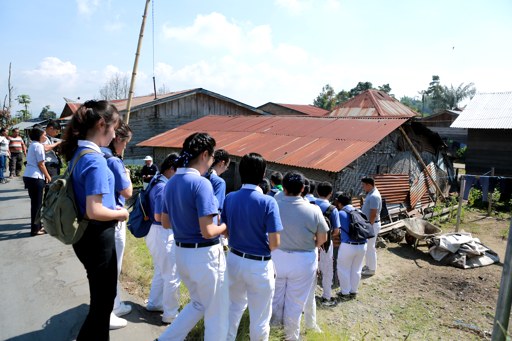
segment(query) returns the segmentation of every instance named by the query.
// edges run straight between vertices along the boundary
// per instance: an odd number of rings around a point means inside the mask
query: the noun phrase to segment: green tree
[[[27,120],[31,118],[31,114],[29,110],[28,111],[28,106],[31,102],[31,100],[30,96],[25,94],[21,94],[16,99],[19,104],[24,106],[25,108],[24,110],[20,110],[17,112],[19,117],[23,120],[21,121]]]
[[[380,91],[387,92],[385,93],[390,94],[391,90],[391,88],[389,84],[388,82],[388,84],[384,84],[380,86],[378,86],[378,90]]]
[[[57,116],[55,112],[50,110],[50,105],[46,105],[42,110],[39,116],[40,119],[53,119]]]
[[[313,104],[314,106],[328,110],[332,110],[335,106],[337,102],[336,94],[333,88],[328,84],[326,84],[322,89],[321,93],[314,99]]]
[[[422,101],[416,98],[405,96],[403,96],[400,100],[401,103],[407,106],[413,110],[421,113],[422,109]]]
[[[473,83],[466,84],[462,83],[455,89],[452,84],[450,87],[441,85],[440,76],[434,75],[431,82],[429,83],[429,87],[425,90],[419,92],[422,96],[422,113],[437,113],[445,109],[455,109],[461,101],[467,98],[471,98],[475,95],[476,91]]]
[[[470,83],[465,85],[462,83],[455,89],[452,84],[450,87],[445,86],[443,87],[444,103],[445,107],[449,109],[453,109],[457,108],[459,103],[463,100],[467,98],[472,98],[476,93],[476,88],[474,87],[474,83]]]
[[[367,90],[373,89],[373,86],[371,82],[358,82],[358,84],[353,88],[349,91],[350,95],[350,98],[354,97]]]

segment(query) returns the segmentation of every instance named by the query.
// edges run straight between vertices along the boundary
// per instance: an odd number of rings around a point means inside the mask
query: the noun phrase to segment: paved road
[[[7,184],[0,184],[0,340],[50,340],[54,341],[75,339],[88,311],[89,294],[85,270],[76,257],[72,248],[47,235],[30,237],[30,202],[21,178],[16,178]],[[153,340],[166,328],[160,324],[161,318],[158,314],[146,312],[142,300],[122,292],[122,298],[133,305],[133,312],[124,317],[129,321],[128,327],[110,332],[110,339],[115,341],[136,340]]]

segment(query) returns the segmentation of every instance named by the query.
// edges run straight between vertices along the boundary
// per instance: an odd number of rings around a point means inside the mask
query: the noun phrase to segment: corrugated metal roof
[[[301,112],[307,115],[312,116],[318,117],[328,115],[329,111],[322,108],[319,108],[312,105],[287,104],[277,103],[276,104],[296,111]]]
[[[158,147],[181,148],[185,138],[194,132],[203,131],[210,133],[217,140],[217,148],[223,148],[233,155],[242,156],[249,152],[258,152],[271,162],[306,168],[318,169],[333,172],[338,172],[347,166],[408,120],[408,118],[382,119],[298,117],[294,116],[207,116],[173,129],[137,144],[143,147]]]
[[[378,175],[374,175],[375,185],[378,189],[380,193],[382,198],[386,199],[386,204],[398,204],[407,203],[407,200],[410,188],[409,179],[409,174],[380,174]]]
[[[476,94],[466,107],[464,111],[460,113],[456,120],[452,123],[451,128],[458,128],[483,129],[512,129],[512,92],[500,92],[498,93],[482,93]]]
[[[405,117],[409,118],[419,115],[403,104],[383,91],[373,90],[367,90],[349,100],[333,110],[326,116],[337,117]]]

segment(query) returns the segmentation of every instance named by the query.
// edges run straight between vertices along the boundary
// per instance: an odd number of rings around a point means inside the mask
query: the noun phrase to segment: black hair
[[[120,120],[120,116],[116,107],[108,101],[102,100],[98,101],[94,100],[89,100],[79,107],[76,113],[72,117],[69,123],[67,124],[61,148],[62,153],[67,161],[71,160],[78,146],[78,140],[86,140],[87,132],[93,128],[100,119],[104,119],[105,122],[108,128],[113,125],[118,126]]]
[[[317,191],[318,195],[322,197],[326,197],[333,192],[333,187],[331,183],[329,182],[320,182],[322,183],[318,184]]]
[[[375,183],[373,178],[369,177],[364,177],[366,178],[362,178],[361,181],[363,183],[369,184],[373,186],[375,186]]]
[[[266,168],[266,162],[264,158],[260,154],[254,153],[250,153],[242,156],[239,166],[239,172],[242,184],[249,184],[258,185],[262,180],[264,176]]]
[[[218,164],[223,161],[228,165],[230,161],[230,155],[226,150],[222,149],[216,149],[214,153],[214,160],[207,173],[206,176],[209,179],[212,173],[214,167]]]
[[[53,120],[51,120],[47,123],[46,128],[52,127],[50,128],[54,128],[56,130],[61,130],[61,126],[60,125],[57,121]]]
[[[347,195],[344,193],[340,193],[336,198],[337,201],[344,206],[351,204],[351,198]]]
[[[283,180],[283,176],[281,172],[277,171],[275,171],[271,174],[270,179],[270,181],[275,185],[281,185]]]
[[[1,127],[3,128],[0,128],[0,134],[4,133],[7,129],[5,127]]]
[[[183,146],[178,159],[176,162],[177,167],[187,167],[191,161],[198,157],[202,152],[207,151],[209,155],[213,155],[216,143],[215,139],[207,133],[202,133],[196,132],[187,137],[184,142]]]
[[[115,137],[120,139],[121,141],[125,141],[131,138],[132,136],[132,131],[128,124],[127,125],[124,121],[120,121],[118,126],[115,131]],[[108,147],[112,152],[112,156],[113,155],[117,157],[121,157],[121,155],[118,155],[115,149],[115,139],[113,139],[110,143]]]
[[[267,178],[263,178],[259,184],[257,185],[262,189],[263,193],[263,194],[267,194],[270,190],[270,182]]]
[[[41,137],[45,132],[40,126],[36,125],[30,130],[29,135],[30,140],[33,141],[39,142]]]
[[[309,193],[313,195],[314,195],[314,194],[316,187],[316,182],[313,180],[309,180],[310,184],[309,182]]]
[[[283,179],[283,187],[285,188],[289,195],[296,196],[300,194],[303,188],[305,181],[305,179],[301,172],[295,171],[291,171],[287,173],[286,174]]]
[[[305,196],[310,193],[310,182],[306,177],[304,180],[304,188],[301,194],[303,196]]]
[[[177,159],[179,158],[179,154],[175,152],[172,153],[170,153],[164,160],[160,166],[160,173],[162,173],[162,174],[169,169],[177,170],[176,163]]]

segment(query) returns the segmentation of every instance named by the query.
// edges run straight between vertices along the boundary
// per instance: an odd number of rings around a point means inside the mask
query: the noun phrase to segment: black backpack
[[[160,178],[164,175],[159,174],[152,180],[146,189],[143,189],[135,196],[133,204],[128,208],[132,208],[128,218],[127,227],[132,234],[137,238],[145,237],[148,233],[152,224],[152,220],[150,216],[151,211],[149,194],[155,185],[160,182],[165,182]]]
[[[361,210],[357,209],[351,210],[353,211],[348,211],[344,209],[344,210],[349,216],[350,221],[348,234],[351,239],[357,241],[362,241],[371,238],[375,237],[375,233],[373,227],[367,218]]]
[[[326,251],[324,252],[328,252],[331,243],[332,237],[332,225],[330,219],[330,217],[335,207],[334,205],[330,205],[323,214],[324,218],[329,229],[327,233],[327,239],[325,243],[320,247]]]

